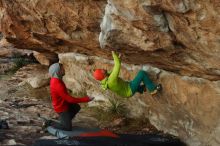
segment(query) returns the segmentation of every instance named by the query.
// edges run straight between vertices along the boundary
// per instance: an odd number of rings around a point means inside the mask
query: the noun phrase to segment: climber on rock
[[[123,97],[130,97],[132,96],[137,92],[143,94],[147,88],[151,95],[155,95],[157,93],[162,90],[162,88],[161,84],[155,85],[150,79],[148,75],[145,71],[141,70],[138,73],[135,78],[131,81],[126,81],[118,77],[120,72],[121,64],[121,63],[120,59],[121,55],[117,55],[114,51],[112,51],[112,55],[114,60],[114,65],[113,69],[111,73],[108,73],[107,70],[101,69],[96,69],[93,74],[93,75],[95,79],[100,81],[101,83],[101,85],[104,90],[108,89],[114,92]],[[142,82],[144,83],[142,86]]]
[[[50,125],[58,129],[65,130],[69,131],[72,130],[72,120],[75,116],[80,110],[80,106],[78,103],[88,102],[93,100],[95,98],[91,97],[88,97],[88,96],[80,98],[76,98],[69,95],[66,87],[62,79],[62,78],[65,74],[65,71],[62,64],[58,63],[53,63],[49,68],[49,75],[51,76],[50,85],[50,90],[52,102],[55,112],[59,114],[59,123],[52,122]],[[49,124],[47,123],[48,125],[46,126],[49,126]]]

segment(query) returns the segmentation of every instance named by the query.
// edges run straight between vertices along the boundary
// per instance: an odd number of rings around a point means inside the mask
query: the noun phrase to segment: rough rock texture
[[[50,78],[48,72],[48,68],[49,67],[38,64],[32,64],[25,66],[19,69],[13,77],[13,79],[15,79],[21,82],[21,85],[26,83],[30,84],[33,88],[38,88],[43,87],[50,84],[49,83]]]
[[[11,62],[6,62],[5,59],[0,59],[0,75],[4,74],[9,70],[15,66],[15,64]]]
[[[219,80],[220,76],[219,65],[220,60],[219,57],[220,52],[219,47],[219,25],[219,14],[220,2],[217,0],[208,1],[204,0],[131,0],[124,1],[114,0],[109,0],[105,10],[106,0],[97,1],[93,0],[87,0],[83,1],[79,0],[74,1],[66,0],[32,0],[28,1],[24,0],[1,0],[1,29],[4,36],[9,42],[14,44],[18,48],[32,49],[50,55],[56,52],[79,52],[84,54],[101,56],[106,58],[110,57],[110,53],[105,49],[100,49],[98,39],[99,32],[100,33],[99,40],[102,47],[108,49],[112,48],[122,52],[125,57],[124,61],[134,64],[143,64],[148,63],[154,66],[180,74],[184,75],[200,77],[212,80]],[[101,22],[101,30],[99,28]]]
[[[18,49],[14,48],[14,46],[12,44],[8,43],[6,39],[1,39],[0,42],[0,51],[1,49],[0,53],[0,57],[7,58],[22,56],[30,56],[32,52],[33,51],[28,50]]]
[[[81,57],[72,55],[60,56],[67,72],[65,79],[68,85],[72,89],[74,93],[82,94],[86,94],[85,89],[89,89],[86,93],[96,97],[97,99],[104,100],[108,97],[115,96],[110,92],[103,91],[99,88],[98,83],[93,80],[90,73],[96,67],[110,69],[112,63],[105,59],[111,58],[110,50],[116,50],[122,53],[123,62],[134,65],[126,65],[122,70],[123,77],[127,79],[132,79],[139,68],[149,69],[144,64],[151,65],[160,69],[155,69],[149,68],[156,82],[161,82],[164,86],[164,93],[158,98],[153,98],[147,94],[143,96],[138,95],[128,100],[127,104],[132,107],[129,115],[139,115],[144,114],[149,117],[152,123],[160,129],[179,136],[184,141],[191,146],[220,145],[219,105],[220,87],[220,24],[220,0],[214,0],[115,0],[51,0],[1,0],[0,3],[0,28],[4,38],[18,48],[34,50],[42,54],[50,60],[51,56],[55,56],[59,53],[68,52],[76,52],[90,56],[96,56],[103,57],[95,61],[93,57]],[[74,58],[81,60],[79,64]],[[138,64],[142,66],[132,66]]]
[[[106,2],[105,0],[93,1],[95,0],[87,0],[83,1],[79,0],[74,1],[66,0],[32,0],[28,1],[24,0],[0,0],[1,20],[1,29],[4,36],[8,41],[14,45],[19,48],[26,48],[34,50],[40,53],[42,52],[47,55],[54,55],[55,52],[67,52],[71,51],[84,53],[89,54],[93,54],[96,49],[96,54],[100,54],[105,55],[103,52],[99,50],[99,46],[98,37],[100,30],[99,26],[101,22],[102,16]]]
[[[101,26],[102,31],[99,38],[100,43],[102,47],[113,47],[118,49],[125,54],[126,58],[135,63],[149,63],[160,68],[185,75],[192,76],[201,77],[213,80],[219,80],[220,76],[220,54],[219,43],[220,35],[220,10],[219,12],[220,5],[220,1],[216,0],[207,1],[205,0],[152,0],[131,0],[125,1],[113,0],[109,0],[105,10],[105,14]]]
[[[56,116],[52,108],[51,107],[51,103],[44,101],[50,99],[48,94],[49,90],[44,88],[38,89],[34,89],[26,84],[23,86],[18,86],[19,81],[12,79],[5,79],[0,81],[0,116],[0,120],[5,119],[8,124],[10,129],[7,130],[1,129],[0,134],[0,145],[3,146],[14,145],[25,146],[32,145],[35,140],[43,135],[47,135],[42,131],[42,122],[40,118],[38,118],[37,114],[40,113],[41,115],[53,117]]]
[[[217,146],[220,144],[219,134],[220,130],[219,120],[220,104],[220,81],[210,81],[206,79],[184,76],[182,76],[156,68],[150,66],[144,65],[143,66],[123,64],[120,75],[124,79],[130,80],[134,78],[138,70],[142,69],[148,72],[155,83],[162,83],[163,87],[163,91],[160,95],[153,97],[148,93],[144,93],[144,95],[137,94],[133,97],[128,99],[124,99],[129,110],[127,112],[128,116],[135,117],[145,116],[149,118],[152,124],[156,126],[159,129],[180,137],[185,142],[190,146],[204,146],[208,145]],[[112,69],[113,65],[112,61],[103,59],[98,57],[90,57],[72,53],[68,53],[59,55],[60,60],[64,65],[67,74],[63,77],[66,84],[72,91],[74,95],[82,96],[87,94],[88,95],[96,97],[96,101],[105,101],[108,105],[108,98],[122,98],[109,91],[105,91],[101,90],[99,83],[92,78],[92,71],[96,68],[101,67],[108,70]]]
[[[59,61],[58,58],[57,54],[49,54],[41,53],[34,51],[33,50],[33,55],[40,64],[48,66],[54,63]]]
[[[3,74],[4,74],[11,69],[15,68],[16,66],[15,59],[18,58],[16,59],[23,57],[25,61],[26,58],[27,59],[35,61],[34,60],[32,57],[32,51],[28,50],[14,48],[14,46],[12,44],[8,43],[6,39],[5,40],[4,38],[0,40],[0,75]]]

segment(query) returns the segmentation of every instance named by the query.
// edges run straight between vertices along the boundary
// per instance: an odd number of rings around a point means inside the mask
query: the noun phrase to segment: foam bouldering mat
[[[129,134],[126,134],[122,135],[117,135],[117,137],[95,136],[89,137],[91,136],[83,136],[85,137],[78,136],[67,139],[43,139],[35,141],[36,142],[32,145],[35,146],[181,146],[183,145],[180,141],[179,139],[169,136],[165,136],[157,134],[134,135]]]
[[[77,137],[75,136],[82,137],[99,137],[97,136],[106,137],[112,137],[114,138],[118,136],[112,132],[107,130],[103,130],[98,128],[91,128],[77,127],[73,127],[73,130],[71,131],[66,131],[54,128],[55,127],[49,126],[47,129],[48,132],[53,135],[57,137],[58,138],[64,138]]]

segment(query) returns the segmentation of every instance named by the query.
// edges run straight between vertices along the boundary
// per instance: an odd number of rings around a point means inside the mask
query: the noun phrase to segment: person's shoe
[[[0,120],[0,129],[9,129],[8,122],[7,124],[6,120]]]
[[[141,88],[143,88],[143,92],[146,92],[147,90],[145,85],[141,85]]]
[[[155,89],[154,91],[150,92],[151,95],[155,95],[156,94],[162,90],[162,85],[160,84],[158,84]]]
[[[43,124],[42,125],[42,129],[45,129],[49,126],[51,126],[52,121],[50,120],[44,120]]]

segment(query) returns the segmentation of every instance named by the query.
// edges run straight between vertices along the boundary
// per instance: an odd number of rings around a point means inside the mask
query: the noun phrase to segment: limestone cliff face
[[[154,66],[183,75],[200,77],[212,80],[219,80],[220,76],[220,54],[219,44],[220,34],[219,16],[220,2],[217,0],[208,1],[204,0],[130,0],[123,1],[117,0],[109,0],[107,5],[105,0],[87,0],[83,1],[79,0],[74,1],[68,0],[32,0],[28,1],[24,0],[1,0],[0,6],[1,10],[1,29],[7,40],[19,48],[32,49],[51,57],[51,54],[61,52],[77,52],[92,55],[98,55],[106,58],[110,57],[108,49],[116,49],[123,54],[126,62],[134,64],[143,64],[148,63]],[[107,48],[101,50],[100,46]]]
[[[26,48],[34,50],[43,53],[51,58],[51,56],[55,56],[54,53],[63,52],[79,52],[87,54],[92,54],[105,55],[104,51],[99,51],[100,47],[99,48],[98,36],[100,32],[100,25],[102,18],[102,14],[104,14],[104,9],[106,2],[105,0],[101,0],[97,1],[93,0],[84,0],[86,1],[78,0],[73,1],[69,0],[32,0],[28,1],[24,0],[0,0],[1,20],[1,30],[4,36],[11,43],[15,45],[15,47],[22,48]]]
[[[105,15],[101,25],[102,31],[99,38],[101,46],[105,47],[106,46],[113,47],[118,49],[125,54],[127,59],[134,63],[149,63],[161,68],[190,76],[194,76],[217,80],[219,79],[220,75],[219,71],[220,65],[220,51],[219,47],[220,45],[219,41],[220,35],[220,21],[219,14],[220,2],[215,0],[210,1],[202,0],[141,0],[131,0],[127,1],[113,0],[109,0],[105,10]]]
[[[163,86],[163,91],[160,95],[153,97],[148,93],[144,93],[143,95],[138,94],[128,99],[124,99],[125,102],[128,109],[127,114],[132,117],[139,117],[144,116],[148,117],[153,125],[165,132],[178,136],[189,146],[207,146],[205,145],[218,146],[220,143],[220,123],[219,125],[220,120],[219,116],[220,110],[220,81],[210,81],[206,79],[184,76],[179,75],[146,65],[133,65],[123,64],[120,75],[123,78],[127,80],[132,80],[135,76],[138,70],[142,69],[148,72],[152,80],[156,83],[161,83]],[[72,53],[59,54],[60,61],[63,63],[66,70],[66,74],[64,80],[69,88],[73,91],[74,95],[88,95],[96,97],[96,101],[106,101],[107,105],[109,98],[122,98],[115,95],[115,94],[109,91],[103,91],[100,87],[99,83],[93,79],[92,75],[93,69],[101,67],[110,71],[113,67],[113,62],[99,57],[90,57],[83,55]]]
[[[219,123],[220,103],[220,19],[220,0],[107,0],[28,0],[0,0],[0,6],[1,30],[4,37],[17,48],[29,49],[37,51],[42,54],[36,53],[37,58],[47,58],[52,60],[59,54],[60,61],[65,65],[66,73],[65,80],[69,87],[76,93],[87,90],[87,94],[95,96],[101,100],[115,96],[113,93],[100,90],[98,83],[92,79],[91,73],[93,69],[103,67],[107,69],[111,69],[113,63],[105,59],[111,59],[110,50],[116,50],[122,54],[122,58],[124,63],[121,71],[121,75],[124,79],[131,80],[139,69],[143,69],[149,72],[155,82],[161,82],[164,87],[163,93],[156,99],[152,97],[147,93],[143,95],[137,95],[127,100],[127,104],[130,108],[130,116],[139,116],[145,114],[157,128],[178,136],[190,146],[220,145],[220,127]],[[88,56],[81,56],[74,53],[84,54]],[[48,65],[48,61],[41,61]]]

